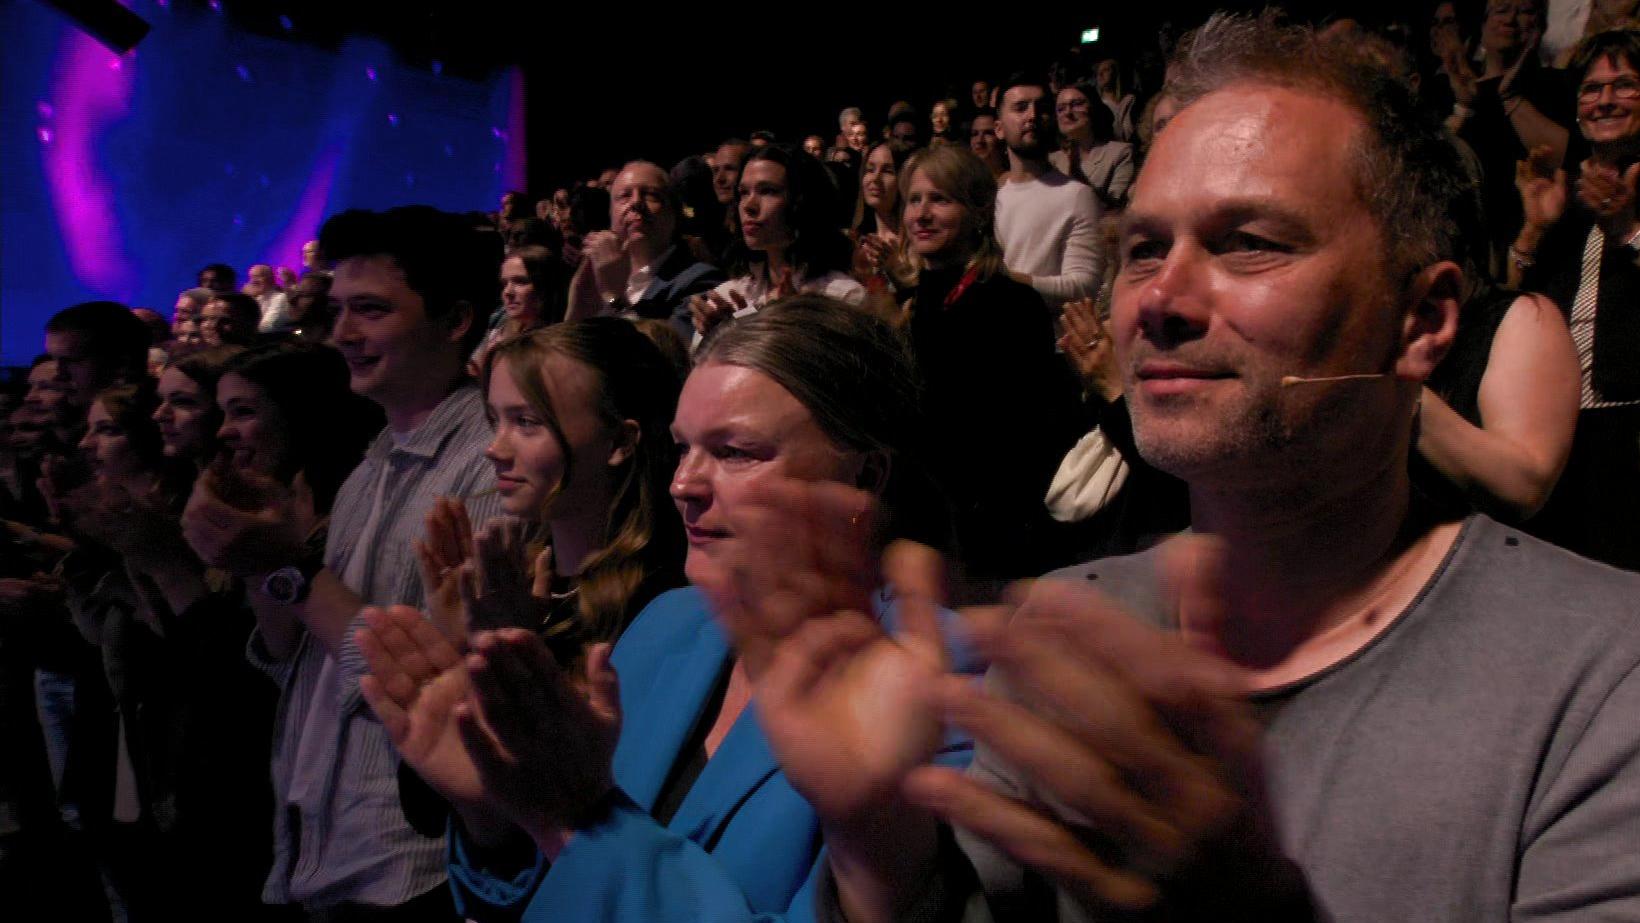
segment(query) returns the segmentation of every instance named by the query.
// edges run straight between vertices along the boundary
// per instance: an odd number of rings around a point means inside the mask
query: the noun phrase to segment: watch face
[[[274,601],[284,604],[291,604],[299,600],[306,586],[306,581],[298,567],[287,566],[270,573],[263,583],[263,593]]]

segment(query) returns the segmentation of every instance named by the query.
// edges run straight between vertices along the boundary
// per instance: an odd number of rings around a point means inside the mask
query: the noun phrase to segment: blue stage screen
[[[194,284],[196,270],[210,262],[228,262],[242,275],[253,262],[299,267],[299,251],[327,215],[346,209],[421,203],[456,211],[493,210],[502,190],[523,184],[521,81],[512,70],[482,82],[450,77],[439,67],[409,68],[378,40],[354,39],[335,50],[245,32],[210,7],[137,0],[129,5],[154,27],[133,53],[117,55],[42,3],[0,4],[0,33],[8,37],[0,77],[0,357],[6,365],[25,364],[40,348],[43,323],[55,310],[83,300],[111,299],[169,314],[179,291]]]

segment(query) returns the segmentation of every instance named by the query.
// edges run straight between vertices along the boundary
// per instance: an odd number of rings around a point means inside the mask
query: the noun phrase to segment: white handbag
[[[1122,487],[1129,473],[1129,466],[1121,454],[1097,426],[1077,442],[1065,456],[1054,476],[1045,499],[1045,504],[1055,521],[1070,523],[1086,520],[1101,510]]]

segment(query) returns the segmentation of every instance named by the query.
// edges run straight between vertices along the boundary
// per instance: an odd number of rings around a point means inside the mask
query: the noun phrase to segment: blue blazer
[[[687,244],[680,239],[666,260],[657,268],[654,279],[636,302],[630,307],[641,318],[667,320],[687,345],[694,333],[693,320],[688,304],[692,296],[710,291],[728,278],[716,266],[696,261]]]
[[[614,756],[615,806],[600,824],[578,831],[550,867],[538,854],[535,866],[507,879],[471,864],[460,835],[452,836],[450,878],[461,912],[477,920],[582,921],[796,921],[814,919],[814,889],[822,859],[820,822],[806,801],[789,786],[754,714],[755,702],[743,712],[699,775],[668,825],[660,825],[650,816],[661,790],[732,653],[701,592],[691,586],[657,597],[632,624],[612,652],[623,706],[623,726]],[[949,740],[938,761],[944,765],[965,766],[972,754],[969,740]]]

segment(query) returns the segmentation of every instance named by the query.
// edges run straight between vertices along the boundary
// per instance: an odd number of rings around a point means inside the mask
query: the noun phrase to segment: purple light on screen
[[[156,3],[160,8],[165,9],[169,7],[169,0],[156,0]]]
[[[387,120],[390,125],[394,127],[398,126],[400,122],[400,117],[396,114],[390,112],[387,116]]]
[[[503,134],[502,139],[506,145],[503,174],[505,184],[512,188],[523,188],[526,183],[527,164],[526,160],[525,85],[521,68],[513,67],[508,70],[506,77],[508,88],[507,110],[508,114],[508,131]]]
[[[288,15],[281,15],[278,19],[279,24],[284,31],[289,32],[293,30],[294,26],[292,21]]]
[[[373,81],[377,81],[377,70],[372,66],[367,66],[365,69],[365,74],[368,80]]]
[[[106,170],[102,143],[106,132],[128,115],[134,90],[135,70],[114,67],[120,59],[86,34],[76,31],[66,35],[57,53],[48,105],[56,117],[51,129],[42,129],[42,167],[71,270],[82,285],[99,296],[123,299],[131,297],[138,288],[137,270],[128,257],[115,207],[115,185]]]
[[[42,100],[37,102],[36,107],[37,115],[42,119],[51,119],[54,113],[53,107],[47,102]]]
[[[222,6],[220,0],[209,0],[208,7],[215,12],[221,12]]]
[[[318,229],[327,213],[329,200],[340,155],[340,150],[331,149],[319,157],[313,172],[310,176],[289,222],[277,238],[272,248],[264,254],[263,261],[271,265],[301,266],[301,248],[305,242],[316,237]]]
[[[54,136],[50,128],[43,127],[37,128],[37,136],[40,142],[44,144],[50,144]]]
[[[251,82],[251,73],[246,65],[241,64],[236,66],[235,71],[241,80],[245,82]]]

